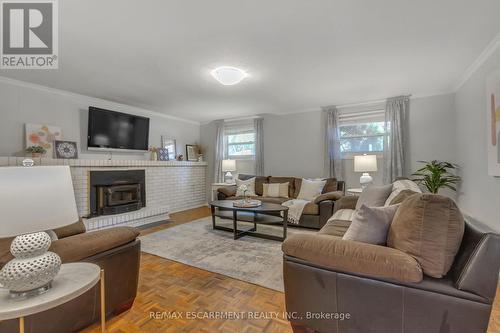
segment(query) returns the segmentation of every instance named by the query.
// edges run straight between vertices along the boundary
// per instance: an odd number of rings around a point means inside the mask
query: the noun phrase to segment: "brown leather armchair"
[[[343,241],[338,237],[323,234],[291,236],[283,243],[284,257],[284,276],[286,309],[292,316],[291,323],[295,332],[303,332],[416,333],[428,332],[445,333],[463,333],[486,332],[497,285],[500,265],[500,236],[477,222],[467,221],[461,247],[447,276],[439,279],[421,275],[409,256],[396,253],[389,248],[355,242]],[[349,318],[332,319],[327,317],[337,313],[348,314]]]
[[[52,243],[50,250],[60,255],[63,263],[83,261],[98,264],[105,272],[106,317],[109,318],[127,310],[132,306],[137,293],[140,259],[140,240],[136,237],[140,234],[135,228],[127,227],[119,227],[86,233],[82,222],[73,225],[63,231],[54,230],[60,238]],[[76,332],[100,320],[100,287],[98,283],[87,292],[75,299],[50,310],[29,316],[25,318],[25,331],[33,333],[61,333]],[[0,239],[0,268],[11,259],[9,248],[11,239]],[[18,320],[8,320],[0,323],[0,332],[4,333],[19,332]]]

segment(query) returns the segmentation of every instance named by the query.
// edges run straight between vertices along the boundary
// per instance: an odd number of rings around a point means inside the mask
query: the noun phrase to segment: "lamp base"
[[[373,178],[369,175],[370,174],[365,172],[365,174],[364,172],[360,178],[360,184],[362,189],[364,189],[370,185],[373,181]]]
[[[225,182],[228,183],[232,183],[233,181],[233,176],[231,172],[229,171],[227,171],[224,178],[225,178]]]
[[[50,236],[45,231],[17,236],[13,241],[11,247],[11,253],[15,258],[8,262],[0,271],[0,285],[9,290],[14,297],[21,296],[35,295],[48,290],[53,279],[59,271],[61,264],[61,260],[59,256],[52,252],[48,252],[51,242]]]

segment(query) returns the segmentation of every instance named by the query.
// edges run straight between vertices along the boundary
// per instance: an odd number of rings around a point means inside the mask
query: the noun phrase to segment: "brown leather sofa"
[[[335,201],[344,195],[345,191],[345,183],[342,181],[338,181],[334,178],[329,178],[321,195],[312,202],[306,205],[300,220],[298,226],[308,228],[321,229],[333,213]],[[257,196],[253,197],[261,201],[280,204],[286,201],[297,197],[300,191],[302,178],[288,177],[259,176],[240,174],[237,176],[241,180],[245,180],[256,177],[255,189]],[[268,183],[286,183],[289,182],[289,198],[263,197],[263,184]],[[219,188],[217,196],[218,200],[235,200],[240,198],[235,196],[237,190],[235,185]],[[292,226],[297,226],[296,224],[289,224]]]
[[[398,250],[386,247],[343,240],[339,238],[348,226],[337,224],[337,228],[330,222],[316,235],[292,236],[283,243],[286,310],[292,314],[291,323],[295,332],[420,333],[425,332],[448,333],[465,333],[486,332],[497,285],[500,266],[500,236],[478,222],[466,221],[464,234],[459,251],[448,274],[440,279],[424,276],[413,258]],[[356,197],[346,197],[338,201],[339,208],[352,208],[356,201]],[[327,318],[336,314],[350,317]]]
[[[135,228],[127,227],[121,227],[86,233],[83,223],[79,222],[55,231],[59,239],[52,243],[50,250],[58,254],[64,263],[84,261],[98,264],[105,272],[106,313],[107,318],[125,311],[132,306],[137,292],[140,258],[140,240],[136,237],[140,234]],[[61,333],[76,332],[100,320],[100,289],[99,284],[76,299],[48,311],[33,315],[25,318],[25,331],[32,333]],[[0,239],[0,268],[12,258],[9,249],[12,238],[8,239]],[[0,332],[4,333],[19,332],[18,320],[0,321]]]

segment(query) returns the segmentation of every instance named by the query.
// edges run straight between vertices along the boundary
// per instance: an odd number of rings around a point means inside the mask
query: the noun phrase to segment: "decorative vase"
[[[14,258],[5,265],[0,272],[0,282],[5,288],[9,289],[12,296],[23,296],[47,291],[50,287],[50,283],[59,271],[61,264],[61,260],[59,256],[53,252],[47,251],[51,244],[51,238],[45,231],[17,236],[11,244],[11,252]]]
[[[157,161],[158,159],[158,155],[156,151],[152,151],[151,154],[151,160],[153,161]]]

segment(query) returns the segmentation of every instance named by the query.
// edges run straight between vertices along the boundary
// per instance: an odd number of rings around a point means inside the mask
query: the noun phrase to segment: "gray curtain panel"
[[[385,126],[386,136],[384,142],[384,165],[383,180],[386,185],[392,182],[398,177],[404,176],[405,168],[405,146],[406,124],[406,119],[409,108],[410,101],[409,96],[401,96],[387,99],[385,113]]]
[[[335,106],[330,106],[322,108],[326,116],[325,129],[325,168],[329,177],[334,177],[339,180],[343,180],[343,175],[342,158],[340,148],[340,140],[339,117],[339,112]]]
[[[258,118],[254,119],[255,135],[255,174],[258,176],[264,176],[264,135],[263,126],[264,118]]]
[[[215,121],[216,131],[215,151],[214,166],[214,182],[219,183],[224,182],[224,176],[222,170],[222,161],[224,158],[225,153],[224,148],[224,121],[222,120]]]

